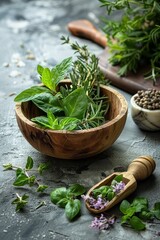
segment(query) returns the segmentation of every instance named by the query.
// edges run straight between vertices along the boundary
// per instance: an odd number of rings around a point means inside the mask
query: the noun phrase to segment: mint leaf
[[[56,65],[51,71],[52,80],[53,84],[53,90],[56,91],[56,88],[59,82],[64,79],[64,78],[68,71],[71,66],[72,62],[72,57],[67,57],[69,58],[64,59],[61,63]]]
[[[83,186],[79,184],[74,184],[69,187],[67,192],[70,193],[71,193],[75,196],[79,196],[85,193],[86,192],[86,188]]]
[[[33,159],[29,156],[28,156],[26,165],[25,169],[26,167],[26,170],[29,170],[33,168]]]
[[[51,72],[49,68],[44,68],[42,73],[42,77],[41,80],[44,85],[51,90],[55,89],[54,88],[53,85]]]
[[[61,199],[66,198],[67,193],[67,189],[64,187],[60,187],[62,188],[57,188],[51,192],[50,196],[52,203],[57,204]]]
[[[119,175],[117,175],[113,180],[113,181],[120,182],[123,180],[123,175],[121,174]]]
[[[133,228],[138,231],[144,230],[146,226],[145,225],[141,220],[141,219],[136,216],[133,216],[130,220],[129,222],[132,228]]]
[[[34,86],[30,88],[23,91],[15,97],[14,101],[17,102],[26,102],[32,100],[36,98],[42,94],[47,92],[50,93],[50,90],[44,87],[38,86]]]
[[[68,130],[69,131],[73,130],[77,128],[77,124],[81,121],[79,119],[71,117],[65,117],[61,119],[59,123],[60,129],[64,130]]]
[[[37,65],[37,72],[38,72],[41,77],[44,69],[41,65]]]
[[[71,200],[69,200],[65,207],[65,211],[66,215],[69,220],[73,220],[79,213],[81,208],[81,205],[80,200],[76,199],[73,200],[72,198]]]

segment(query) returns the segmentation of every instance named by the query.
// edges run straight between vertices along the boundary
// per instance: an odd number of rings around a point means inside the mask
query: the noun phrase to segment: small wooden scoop
[[[110,185],[113,179],[118,175],[122,174],[123,176],[123,181],[126,185],[124,189],[113,198],[104,208],[100,210],[96,210],[96,209],[90,207],[90,206],[86,199],[86,206],[88,210],[94,213],[100,213],[105,211],[111,208],[118,203],[124,199],[133,192],[134,192],[137,187],[137,181],[142,180],[144,180],[151,175],[154,170],[156,166],[155,162],[151,156],[140,156],[132,161],[132,162],[129,166],[127,172],[116,172],[107,177],[106,178],[95,185],[89,190],[86,196],[86,197],[91,196],[91,192],[95,189],[105,185]]]

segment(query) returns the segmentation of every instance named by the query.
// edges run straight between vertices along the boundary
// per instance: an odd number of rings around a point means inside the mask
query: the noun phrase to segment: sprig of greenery
[[[73,220],[80,212],[81,207],[81,203],[79,199],[76,198],[79,196],[80,196],[85,193],[86,190],[85,187],[79,184],[74,184],[67,188],[63,187],[54,189],[51,193],[50,195],[52,203],[53,203],[59,206],[60,207],[65,209],[65,213],[67,217],[69,220]]]
[[[114,1],[108,0],[98,0],[102,3],[102,7],[106,7],[107,14],[110,14],[115,11],[123,10],[122,18],[118,21],[110,21],[106,19],[104,20],[105,22],[104,32],[105,32],[108,40],[108,44],[111,54],[109,61],[114,65],[120,65],[119,75],[125,75],[130,71],[134,72],[138,71],[140,67],[148,65],[151,69],[144,75],[148,79],[152,79],[154,84],[156,83],[156,79],[160,76],[160,44],[159,46],[160,38],[160,5],[159,1],[151,0],[118,0]]]
[[[105,116],[109,106],[108,100],[106,96],[102,96],[100,89],[100,83],[106,83],[104,76],[100,70],[98,64],[98,59],[95,55],[90,53],[86,46],[81,46],[77,43],[70,42],[69,38],[62,37],[62,42],[70,45],[76,55],[77,59],[73,62],[71,57],[65,59],[60,63],[51,69],[43,67],[39,65],[37,66],[37,70],[40,76],[40,80],[44,86],[35,86],[25,90],[16,96],[14,100],[17,102],[22,102],[31,101],[44,112],[44,115],[32,118],[31,120],[43,127],[58,130],[73,130],[86,129],[96,127],[104,123],[105,121]],[[60,81],[66,77],[70,78],[71,82],[70,87],[69,85],[63,86],[59,86]]]
[[[12,165],[11,163],[5,164],[3,166],[5,171],[6,170],[14,170],[16,173],[16,178],[14,182],[13,181],[13,186],[18,187],[24,186],[27,185],[30,187],[36,185],[37,187],[36,191],[41,193],[45,191],[48,187],[47,185],[40,184],[35,175],[30,175],[29,172],[33,172],[35,171],[39,173],[41,175],[45,169],[46,170],[48,167],[48,165],[44,163],[39,164],[38,169],[36,170],[33,169],[33,165],[34,165],[33,159],[29,156],[28,156],[26,164],[24,169],[20,167]],[[22,209],[28,202],[27,200],[29,197],[28,195],[24,194],[23,196],[19,196],[19,195],[20,194],[16,193],[17,198],[12,201],[12,204],[16,204],[16,211],[18,211]]]
[[[126,200],[123,200],[120,205],[120,210],[123,214],[122,218],[121,219],[121,224],[128,224],[134,229],[138,231],[143,230],[146,228],[146,225],[144,221],[150,220],[156,218],[159,220],[160,220],[160,202],[158,202],[154,204],[154,208],[150,210],[148,205],[148,201],[146,198],[140,197],[139,198],[135,198],[132,203],[130,203]]]

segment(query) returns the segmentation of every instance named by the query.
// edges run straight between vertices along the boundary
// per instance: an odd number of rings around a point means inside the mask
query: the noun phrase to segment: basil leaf
[[[71,185],[68,189],[68,193],[71,193],[75,196],[79,196],[85,193],[86,192],[86,188],[83,186],[79,184],[75,184]]]
[[[139,231],[144,230],[146,226],[145,225],[140,219],[141,218],[136,217],[138,216],[134,216],[129,220],[131,221],[129,221],[132,228],[134,228],[134,229]]]
[[[50,94],[50,90],[44,87],[40,86],[34,86],[30,88],[23,91],[15,97],[14,101],[17,102],[26,102],[34,99],[41,95],[43,93],[49,92]]]
[[[154,208],[152,212],[153,212],[154,216],[159,220],[160,220],[160,202],[158,202],[154,204]]]
[[[127,200],[123,200],[120,205],[120,210],[123,214],[127,214],[127,210],[130,208],[130,204]]]
[[[79,88],[70,93],[67,97],[63,99],[63,104],[65,115],[69,117],[75,117],[79,119],[81,119],[83,118],[85,113],[87,109],[88,103],[88,99],[83,88]]]
[[[44,93],[32,100],[35,105],[43,111],[47,113],[48,111],[52,111],[53,113],[62,112],[63,110],[62,106],[61,105],[59,100],[60,94],[56,94],[54,97],[51,93]]]
[[[29,178],[25,173],[21,172],[17,177],[13,184],[15,186],[23,186],[29,183]]]
[[[52,80],[53,86],[53,90],[56,91],[56,87],[61,80],[63,80],[69,69],[72,63],[72,57],[67,57],[69,58],[64,59],[61,63],[56,65],[51,71]]]
[[[57,203],[58,206],[62,208],[66,208],[65,207],[69,200],[66,198],[62,198],[64,199],[59,200]]]
[[[71,220],[76,216],[77,216],[80,211],[81,207],[81,205],[80,200],[76,199],[73,200],[72,198],[71,200],[69,200],[65,207],[65,212],[68,219]]]
[[[64,187],[60,187],[62,188],[58,188],[52,191],[50,195],[51,201],[55,204],[57,204],[61,199],[66,198],[67,193],[67,189]]]
[[[146,198],[140,197],[136,197],[138,198],[135,198],[131,205],[136,207],[136,212],[141,212],[143,210],[147,210],[148,208],[148,200]]]
[[[26,165],[25,169],[26,167],[26,170],[29,170],[33,168],[33,159],[29,156],[28,156]]]

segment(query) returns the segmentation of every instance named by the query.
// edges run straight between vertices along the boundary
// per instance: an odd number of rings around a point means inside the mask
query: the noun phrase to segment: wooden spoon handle
[[[150,176],[154,170],[156,166],[156,164],[152,157],[150,156],[141,156],[133,160],[131,164],[129,166],[127,172],[131,173],[135,178],[137,180],[143,180]]]
[[[89,21],[84,19],[80,20],[78,20],[70,22],[68,25],[68,29],[72,34],[76,36],[85,38],[91,40],[96,43],[103,47],[106,47],[107,43],[107,41],[105,35],[96,29],[94,25]]]

